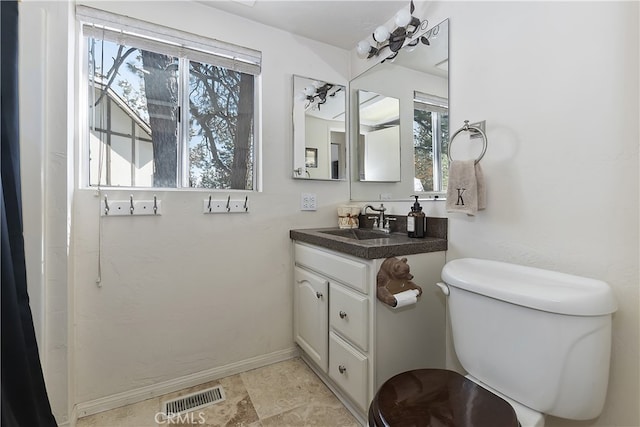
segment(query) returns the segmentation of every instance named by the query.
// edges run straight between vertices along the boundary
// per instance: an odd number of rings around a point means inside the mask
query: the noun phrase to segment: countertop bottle
[[[418,196],[412,196],[415,197],[415,202],[412,207],[407,217],[407,231],[408,237],[415,238],[425,238],[426,221],[426,217],[418,201]]]

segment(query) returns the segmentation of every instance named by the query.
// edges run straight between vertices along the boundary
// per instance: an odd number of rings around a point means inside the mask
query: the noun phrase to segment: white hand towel
[[[479,163],[475,164],[475,160],[457,161],[455,160],[450,163],[446,207],[448,212],[459,212],[474,216],[478,210],[486,209],[486,190],[483,173]]]

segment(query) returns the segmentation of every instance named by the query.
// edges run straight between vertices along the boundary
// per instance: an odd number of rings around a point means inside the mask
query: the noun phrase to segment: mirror
[[[332,180],[346,180],[347,150],[345,121],[346,95],[346,90],[345,86],[329,83],[314,79],[293,75],[293,177],[299,179]]]
[[[449,30],[448,19],[421,33],[429,39],[430,45],[419,44],[412,50],[404,47],[393,60],[386,60],[375,65],[349,82],[351,115],[350,136],[352,157],[351,164],[351,199],[355,201],[386,200],[407,200],[413,194],[446,196],[447,164],[449,94],[448,63],[448,36]],[[399,126],[400,146],[398,158],[384,157],[383,162],[395,164],[383,166],[388,169],[392,167],[399,171],[399,179],[369,180],[365,164],[362,159],[366,156],[362,142],[360,123],[358,123],[360,91],[370,92],[397,99],[399,103]]]
[[[400,181],[400,150],[399,99],[368,91],[358,90],[357,94],[358,100],[358,124],[359,128],[357,148],[359,181],[395,182]]]

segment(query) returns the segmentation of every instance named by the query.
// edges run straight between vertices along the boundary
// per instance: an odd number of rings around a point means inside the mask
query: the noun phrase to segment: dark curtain
[[[18,99],[18,5],[16,1],[0,1],[1,33],[1,68],[0,72],[1,104],[0,110],[1,124],[1,247],[1,415],[2,427],[22,427],[57,426],[52,413],[43,378],[27,291],[21,204]]]

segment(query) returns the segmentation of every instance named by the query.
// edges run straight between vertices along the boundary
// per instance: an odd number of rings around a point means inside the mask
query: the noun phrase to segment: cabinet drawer
[[[345,287],[337,284],[330,283],[329,322],[330,326],[341,335],[365,351],[368,351],[368,298]]]
[[[367,293],[367,276],[368,268],[366,264],[359,262],[327,252],[299,244],[295,244],[295,263],[305,266],[352,287],[360,292]]]
[[[367,389],[367,383],[368,359],[358,351],[352,347],[331,331],[329,334],[329,375],[337,384],[361,409],[366,411],[368,406]]]

